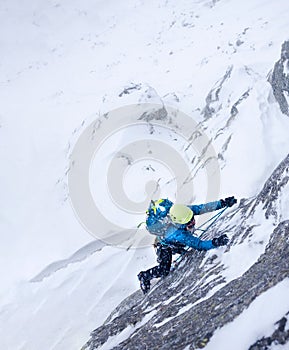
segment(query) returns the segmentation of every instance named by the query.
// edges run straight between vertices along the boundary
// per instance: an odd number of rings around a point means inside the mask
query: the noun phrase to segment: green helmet
[[[193,218],[194,214],[192,210],[186,206],[181,204],[174,204],[170,209],[169,213],[171,220],[175,223],[181,224],[185,224],[187,223]]]

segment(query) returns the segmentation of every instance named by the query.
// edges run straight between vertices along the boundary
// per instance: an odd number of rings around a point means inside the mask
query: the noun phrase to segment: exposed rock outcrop
[[[288,95],[289,97],[289,41],[285,41],[282,46],[281,51],[281,58],[276,62],[272,73],[269,78],[269,82],[271,83],[274,95],[279,105],[282,112],[283,113],[289,116]]]
[[[288,313],[278,321],[276,323],[278,327],[277,328],[270,336],[261,338],[248,349],[251,350],[266,350],[270,349],[271,345],[277,345],[279,344],[284,345],[289,342],[289,330],[285,329],[288,319]]]

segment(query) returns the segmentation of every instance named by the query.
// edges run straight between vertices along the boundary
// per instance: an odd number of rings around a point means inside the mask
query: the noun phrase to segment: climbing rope
[[[220,217],[225,211],[228,207],[225,207],[224,209],[219,212],[211,218],[201,225],[194,230],[197,231],[202,231],[202,234],[198,237],[201,238],[209,229]],[[200,228],[202,227],[209,223],[211,221],[212,221],[209,226],[208,226],[204,229]]]
[[[204,223],[198,227],[196,228],[194,232],[199,231],[203,232],[197,237],[201,238],[209,229],[220,217],[225,211],[228,207],[225,207],[225,208],[209,219]],[[184,249],[185,251],[181,253],[179,257],[178,258],[174,260],[173,264],[175,265],[174,267],[181,261],[185,254],[191,250],[193,248],[191,248]],[[203,227],[209,223],[210,221],[211,223],[204,229],[201,228]]]

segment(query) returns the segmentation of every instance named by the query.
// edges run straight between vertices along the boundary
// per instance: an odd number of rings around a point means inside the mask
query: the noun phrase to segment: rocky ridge
[[[95,350],[113,339],[111,349],[141,349],[155,349],[196,349],[203,348],[209,341],[217,329],[232,321],[246,309],[259,296],[283,280],[289,277],[288,260],[289,254],[289,220],[285,219],[280,222],[280,207],[283,200],[282,193],[288,191],[289,171],[289,154],[279,165],[268,179],[258,196],[241,201],[239,207],[228,213],[209,233],[212,238],[219,233],[229,232],[231,239],[230,244],[226,249],[226,253],[236,245],[249,241],[251,244],[264,245],[264,250],[255,263],[242,274],[231,280],[227,281],[223,274],[225,267],[215,255],[207,256],[205,252],[191,251],[168,277],[159,281],[148,295],[144,298],[139,291],[130,296],[112,314],[103,325],[92,332],[91,337],[82,349]],[[265,221],[264,229],[268,230],[267,240],[259,242],[254,236],[257,229],[261,227]],[[264,349],[256,342],[254,349]]]

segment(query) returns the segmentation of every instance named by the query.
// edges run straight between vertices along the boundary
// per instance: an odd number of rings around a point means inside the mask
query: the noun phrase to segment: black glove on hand
[[[236,202],[237,204],[237,198],[236,200],[234,196],[230,197],[228,197],[224,199],[219,200],[221,201],[222,208],[226,207],[230,207],[234,205]]]
[[[215,238],[212,240],[212,244],[216,247],[227,245],[227,244],[229,241],[229,240],[226,234],[224,234],[217,238]]]

